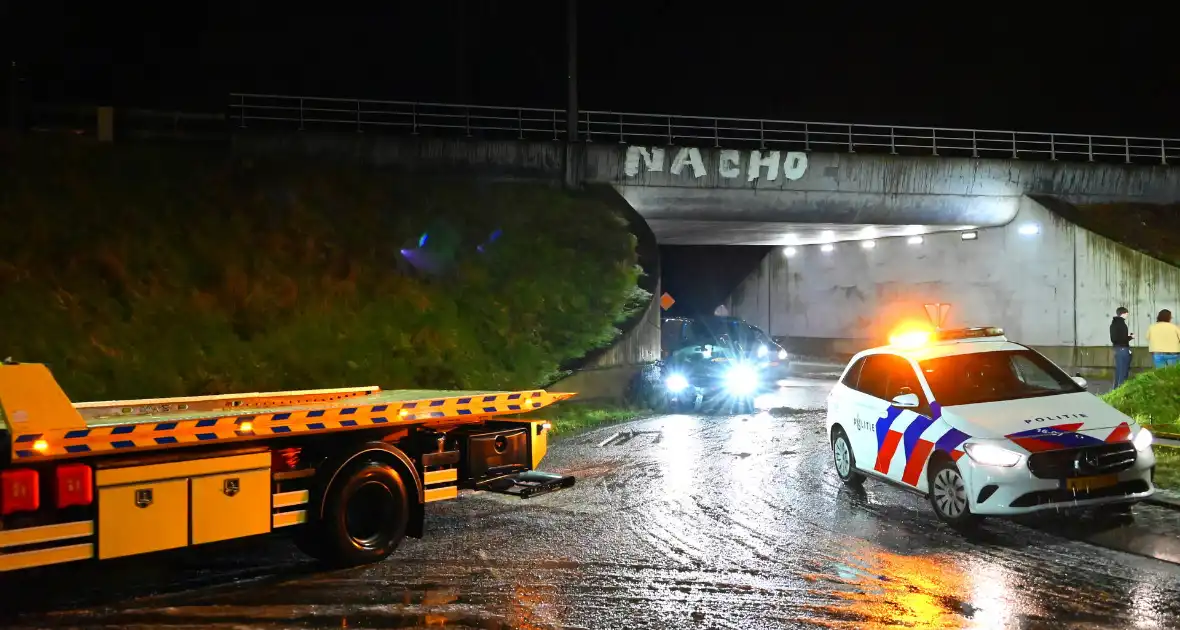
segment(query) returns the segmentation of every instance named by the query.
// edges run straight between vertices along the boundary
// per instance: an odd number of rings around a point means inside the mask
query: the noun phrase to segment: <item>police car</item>
[[[1127,512],[1131,504],[1153,494],[1154,458],[1151,433],[1086,390],[1084,378],[1073,378],[1036,351],[1008,340],[998,327],[947,330],[908,330],[890,338],[890,345],[861,352],[853,357],[827,400],[827,426],[837,473],[845,484],[860,485],[866,477],[878,478],[926,495],[939,518],[954,526],[968,525],[985,515],[1016,515],[1054,508],[1100,506],[1115,512]]]

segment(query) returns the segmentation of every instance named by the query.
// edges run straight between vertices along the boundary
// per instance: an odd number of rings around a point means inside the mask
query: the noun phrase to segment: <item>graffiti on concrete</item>
[[[746,179],[751,182],[761,179],[765,181],[776,181],[780,176],[791,181],[798,180],[806,173],[808,162],[807,154],[802,152],[790,152],[751,150],[743,161],[743,152],[738,150],[721,150],[716,152],[715,167],[718,176],[727,179],[734,179],[742,176],[744,162]],[[636,177],[641,171],[652,172],[664,172],[668,151],[676,151],[667,170],[670,174],[678,176],[688,170],[694,178],[704,177],[708,171],[700,149],[693,147],[656,147],[628,146],[623,170],[627,177]]]

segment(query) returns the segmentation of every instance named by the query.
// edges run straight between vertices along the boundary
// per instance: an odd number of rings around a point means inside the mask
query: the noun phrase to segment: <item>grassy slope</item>
[[[1102,396],[1105,401],[1156,433],[1180,434],[1180,366],[1147,371],[1134,377],[1122,386]],[[1156,484],[1164,488],[1180,489],[1180,449],[1159,445],[1154,448],[1157,459]]]
[[[559,363],[610,341],[635,296],[635,243],[618,216],[600,202],[540,185],[421,180],[379,171],[311,163],[239,163],[217,150],[40,142],[0,148],[0,323],[0,356],[47,363],[73,399],[141,397],[378,384],[387,388],[486,389],[535,386],[555,370]]]

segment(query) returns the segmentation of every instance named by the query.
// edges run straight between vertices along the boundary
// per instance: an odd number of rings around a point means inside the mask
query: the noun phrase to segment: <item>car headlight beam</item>
[[[671,374],[665,381],[665,386],[668,391],[674,393],[678,393],[688,388],[689,383],[686,377],[681,374]]]
[[[1137,450],[1144,451],[1150,448],[1153,442],[1153,436],[1151,432],[1145,428],[1141,428],[1139,432],[1132,441]]]
[[[964,450],[975,463],[988,466],[1005,467],[1013,467],[1022,460],[1022,454],[995,445],[983,443],[969,443],[964,446]]]
[[[727,390],[732,394],[737,395],[748,395],[753,393],[757,388],[759,381],[759,374],[752,366],[739,364],[729,369],[725,375],[725,382]]]

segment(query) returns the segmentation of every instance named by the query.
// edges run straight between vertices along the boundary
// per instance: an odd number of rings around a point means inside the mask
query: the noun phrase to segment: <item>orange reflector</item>
[[[46,453],[49,449],[49,445],[47,441],[42,439],[34,441],[33,450],[39,453]]]
[[[38,509],[40,496],[39,477],[37,471],[29,469],[14,469],[0,472],[0,515],[6,515],[26,511],[34,511]]]
[[[58,467],[56,471],[56,504],[58,509],[74,506],[83,506],[90,505],[93,500],[93,489],[91,468],[84,464],[67,464]]]

